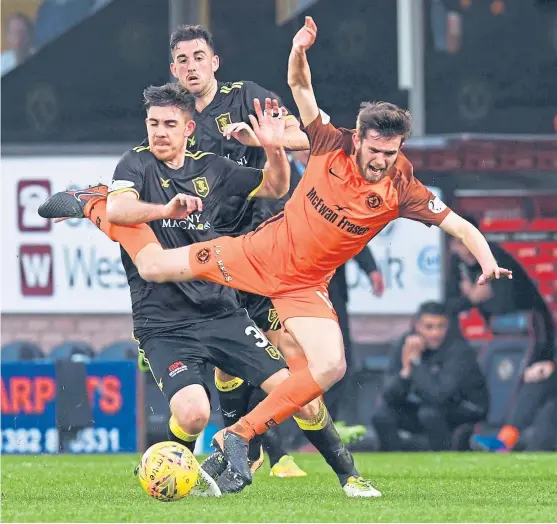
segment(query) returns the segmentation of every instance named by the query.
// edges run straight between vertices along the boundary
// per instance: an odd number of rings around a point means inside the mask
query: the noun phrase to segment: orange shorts
[[[337,315],[329,298],[326,283],[297,287],[293,289],[285,289],[287,283],[281,278],[280,267],[271,273],[256,265],[245,251],[243,245],[243,237],[220,237],[213,240],[195,244],[191,246],[189,259],[191,269],[195,278],[203,279],[243,291],[269,297],[272,301],[280,320],[283,324],[288,318],[303,317],[330,318],[337,321]]]

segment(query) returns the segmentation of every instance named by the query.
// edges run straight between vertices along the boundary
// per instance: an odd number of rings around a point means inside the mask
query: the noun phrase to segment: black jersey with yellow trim
[[[240,165],[263,169],[266,159],[264,151],[261,147],[245,146],[234,139],[226,140],[222,134],[223,127],[230,123],[243,122],[250,124],[249,115],[255,115],[254,99],[258,98],[264,106],[264,99],[276,96],[270,91],[251,81],[241,81],[237,82],[219,82],[216,95],[209,105],[200,112],[196,111],[195,116],[196,128],[193,136],[188,139],[188,150],[193,151],[209,151],[232,160]],[[243,234],[254,229],[261,223],[282,210],[286,202],[285,198],[276,200],[255,198],[249,201],[234,196],[221,201],[218,220],[216,227],[220,233],[234,236]],[[294,118],[290,113],[287,117]]]
[[[110,195],[130,191],[134,192],[142,201],[165,205],[179,192],[200,197],[204,204],[202,212],[195,212],[183,219],[171,218],[153,221],[149,224],[163,248],[174,248],[186,246],[196,242],[210,240],[220,235],[215,227],[221,201],[232,194],[246,201],[262,185],[264,177],[263,170],[241,166],[237,163],[209,152],[186,152],[183,168],[173,169],[155,157],[147,146],[140,146],[125,153],[116,167],[109,191]],[[238,293],[233,289],[205,281],[195,281],[184,283],[152,283],[144,281],[139,275],[135,266],[127,254],[122,249],[122,261],[126,272],[131,293],[134,328],[136,332],[146,329],[185,325],[205,319],[210,319],[223,312],[240,307]]]

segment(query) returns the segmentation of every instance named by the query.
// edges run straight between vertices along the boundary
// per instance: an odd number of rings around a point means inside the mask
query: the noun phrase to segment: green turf
[[[132,473],[137,458],[129,455],[111,456],[72,456],[2,457],[2,521],[11,522],[259,522],[555,522],[557,518],[557,458],[555,454],[529,454],[495,455],[465,453],[461,454],[360,454],[355,458],[363,474],[372,478],[376,487],[384,493],[381,499],[347,499],[339,487],[333,474],[317,455],[296,455],[298,463],[309,472],[308,478],[290,479],[269,478],[266,466],[256,474],[254,484],[242,493],[217,499],[188,498],[174,503],[162,503],[151,499],[142,491]]]

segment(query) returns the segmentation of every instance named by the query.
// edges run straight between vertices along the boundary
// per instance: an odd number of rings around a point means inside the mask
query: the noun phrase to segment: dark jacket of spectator
[[[393,353],[389,371],[392,376],[389,380],[383,393],[384,398],[388,403],[393,404],[410,396],[417,403],[426,403],[430,405],[457,405],[463,402],[471,403],[487,412],[489,401],[489,396],[485,380],[476,359],[476,353],[470,346],[455,330],[451,330],[441,348],[436,350],[425,350],[422,354],[421,362],[413,367],[411,375],[407,379],[400,377],[399,373],[401,369],[402,351],[408,333],[403,337]]]

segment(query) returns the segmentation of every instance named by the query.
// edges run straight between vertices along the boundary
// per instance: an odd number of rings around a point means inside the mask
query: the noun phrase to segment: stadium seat
[[[352,343],[352,373],[351,378],[346,386],[340,419],[349,424],[358,424],[362,421],[370,421],[376,401],[383,388],[385,374],[388,369],[391,357],[389,356],[394,344],[385,343],[377,344],[364,344]]]
[[[103,348],[96,356],[96,361],[109,361],[136,360],[138,355],[138,343],[132,340],[127,341],[121,341],[115,342]]]
[[[499,427],[504,424],[505,418],[514,401],[521,382],[522,373],[532,354],[535,343],[533,315],[529,312],[522,312],[493,317],[490,322],[490,327],[493,334],[493,339],[485,344],[479,355],[479,363],[485,375],[490,395],[490,406],[487,420],[485,424],[489,427]]]
[[[53,360],[67,360],[88,362],[94,358],[95,354],[92,348],[88,343],[81,341],[70,341],[61,344],[54,347],[46,358]]]
[[[27,341],[14,341],[2,347],[1,354],[1,358],[2,362],[13,362],[24,361],[41,360],[45,357],[42,351],[37,345]]]

